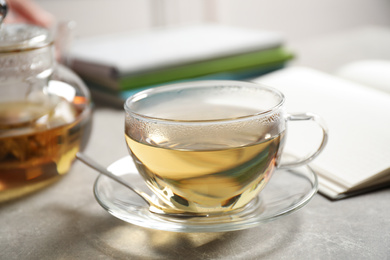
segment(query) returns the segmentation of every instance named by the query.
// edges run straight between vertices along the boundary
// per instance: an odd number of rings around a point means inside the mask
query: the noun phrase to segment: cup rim
[[[260,117],[265,116],[269,114],[273,114],[277,110],[281,108],[285,102],[285,97],[283,93],[277,89],[272,87],[267,86],[263,84],[245,81],[231,80],[195,80],[193,81],[183,82],[164,85],[149,88],[136,93],[125,100],[124,104],[124,108],[125,112],[136,116],[142,118],[144,118],[149,120],[182,123],[203,123],[233,121],[243,120],[255,117]],[[230,117],[215,119],[189,119],[191,120],[183,119],[172,119],[145,115],[134,111],[129,107],[128,103],[137,101],[146,98],[150,95],[163,92],[169,90],[182,89],[186,89],[194,87],[206,87],[215,85],[217,84],[221,85],[226,84],[236,84],[248,86],[253,87],[259,87],[277,94],[280,98],[280,101],[275,105],[266,110],[242,116],[236,117]]]

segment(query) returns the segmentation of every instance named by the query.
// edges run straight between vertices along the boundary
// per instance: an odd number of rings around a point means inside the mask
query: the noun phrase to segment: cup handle
[[[307,164],[318,156],[322,151],[326,145],[326,144],[328,140],[328,130],[326,126],[321,117],[315,114],[309,113],[301,113],[297,114],[288,114],[286,120],[289,121],[304,121],[311,120],[315,122],[322,130],[323,136],[322,141],[318,148],[312,153],[305,158],[299,159],[298,161],[282,164],[278,166],[279,169],[283,169],[288,168],[301,166]]]

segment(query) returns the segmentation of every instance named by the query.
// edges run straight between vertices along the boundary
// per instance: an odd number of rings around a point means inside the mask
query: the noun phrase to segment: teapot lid
[[[8,9],[7,5],[5,0],[0,0],[0,53],[5,52],[21,51],[26,50],[44,47],[52,43],[53,41],[53,37],[49,30],[45,28],[29,24],[4,24],[2,23],[7,13]]]

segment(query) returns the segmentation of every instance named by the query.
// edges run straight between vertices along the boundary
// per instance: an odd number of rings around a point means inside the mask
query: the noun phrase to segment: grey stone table
[[[390,259],[390,188],[336,202],[330,201],[320,195],[316,195],[309,204],[297,212],[274,221],[248,230],[220,233],[179,233],[159,231],[139,227],[124,222],[115,218],[101,208],[94,198],[92,187],[97,174],[92,170],[77,161],[69,173],[56,183],[31,195],[0,205],[0,259],[165,259],[343,259]],[[97,108],[94,115],[93,132],[86,153],[99,161],[102,165],[107,165],[127,154],[123,133],[124,113],[120,110]]]

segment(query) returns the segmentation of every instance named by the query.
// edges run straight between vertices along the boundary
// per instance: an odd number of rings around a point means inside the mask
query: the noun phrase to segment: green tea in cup
[[[291,167],[305,164],[318,155],[325,145],[327,137],[326,129],[321,125],[324,134],[322,143],[315,153],[301,160],[285,165],[279,164],[283,150],[288,120],[315,120],[319,117],[309,114],[287,115],[284,110],[284,96],[278,90],[252,83],[235,81],[196,81],[164,86],[142,91],[129,98],[125,104],[126,117],[125,124],[125,135],[128,148],[138,170],[148,186],[164,205],[191,213],[219,214],[241,209],[257,196],[266,185],[278,167]]]

